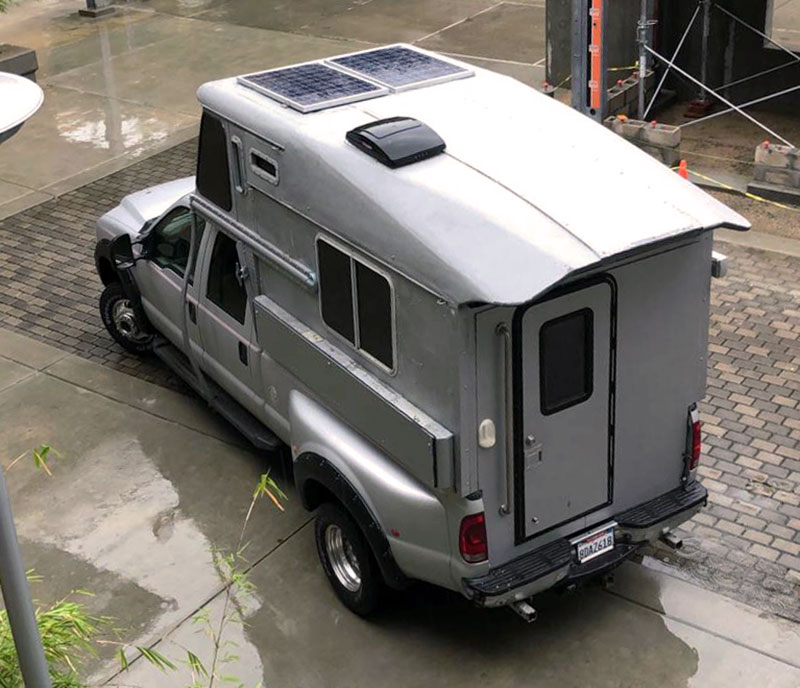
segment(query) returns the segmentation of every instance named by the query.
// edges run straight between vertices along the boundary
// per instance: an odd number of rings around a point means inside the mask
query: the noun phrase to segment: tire
[[[149,323],[141,323],[133,312],[130,303],[123,293],[122,286],[117,282],[112,282],[106,286],[101,295],[99,302],[100,314],[105,327],[114,340],[128,352],[138,355],[150,352],[154,336],[151,331]]]
[[[363,617],[369,616],[379,607],[384,590],[384,581],[370,549],[361,530],[346,510],[339,505],[331,502],[319,506],[315,521],[315,537],[318,554],[324,571],[337,596],[343,604],[356,614]]]

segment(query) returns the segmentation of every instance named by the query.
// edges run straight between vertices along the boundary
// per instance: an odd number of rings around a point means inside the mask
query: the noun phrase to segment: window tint
[[[173,210],[156,225],[152,232],[152,261],[162,268],[170,269],[183,277],[188,260],[191,244],[191,232],[192,216],[188,208],[180,207]]]
[[[351,342],[355,344],[355,331],[353,311],[351,261],[349,256],[326,242],[320,241],[318,245],[321,309],[323,319],[327,325]]]
[[[557,412],[587,400],[592,395],[593,377],[593,315],[591,309],[584,309],[547,322],[540,328],[540,382],[541,412],[545,415]]]
[[[387,279],[381,275],[360,263],[356,262],[357,298],[360,348],[369,353],[389,368],[393,368],[393,350],[391,300],[391,290]]]
[[[391,286],[386,278],[348,254],[323,241],[318,241],[318,261],[322,318],[326,324],[353,344],[357,348],[365,352],[390,369],[394,367],[392,296]]]
[[[232,207],[227,144],[223,126],[219,119],[206,112],[202,115],[199,144],[197,172],[197,188],[200,194],[221,208],[229,211]]]
[[[221,232],[217,232],[209,266],[206,295],[211,302],[215,304],[239,322],[244,324],[247,299],[246,291],[244,285],[238,281],[236,274],[239,263],[237,250],[235,241]]]

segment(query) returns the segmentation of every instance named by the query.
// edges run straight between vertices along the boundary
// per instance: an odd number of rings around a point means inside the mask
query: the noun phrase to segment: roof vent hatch
[[[364,152],[390,168],[397,168],[433,157],[443,152],[446,146],[443,140],[435,131],[425,124],[415,119],[407,117],[391,117],[360,126],[347,132],[346,137],[349,142]]]

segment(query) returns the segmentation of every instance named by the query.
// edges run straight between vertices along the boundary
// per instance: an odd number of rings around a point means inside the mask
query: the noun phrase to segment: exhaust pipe
[[[527,600],[522,600],[511,603],[510,606],[514,611],[528,623],[534,622],[537,618],[537,611],[529,604]]]
[[[660,540],[669,547],[674,550],[680,550],[683,545],[683,541],[671,532],[666,532],[661,534]]]

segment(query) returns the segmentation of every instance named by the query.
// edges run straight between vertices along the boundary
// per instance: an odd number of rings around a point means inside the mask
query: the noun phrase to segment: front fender
[[[106,286],[112,282],[119,280],[110,250],[111,240],[104,238],[98,241],[95,247],[94,256],[96,270],[100,278],[103,285]]]
[[[389,545],[393,559],[406,576],[427,581],[450,588],[457,587],[450,574],[451,547],[449,542],[446,510],[436,495],[373,445],[316,402],[300,392],[292,390],[289,401],[292,455],[295,461],[295,475],[298,490],[308,509],[318,506],[310,498],[315,480],[336,496],[343,485],[349,485],[366,510]],[[308,457],[321,457],[333,470],[331,477],[342,476],[337,482],[324,483],[325,477],[309,469],[314,463]],[[362,529],[369,538],[369,524],[361,523]],[[359,515],[350,511],[357,520]]]

